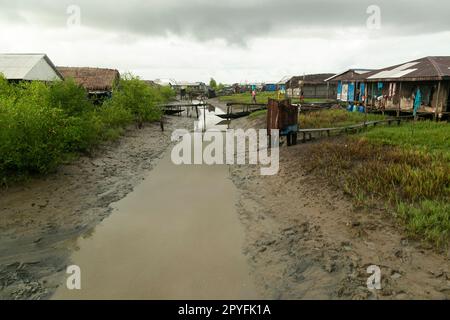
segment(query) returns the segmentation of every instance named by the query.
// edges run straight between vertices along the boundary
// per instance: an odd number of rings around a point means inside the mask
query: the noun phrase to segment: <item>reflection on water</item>
[[[224,131],[229,127],[226,125],[217,125],[224,120],[216,115],[226,114],[226,111],[217,106],[215,106],[214,110],[210,109],[207,107],[199,107],[199,117],[198,121],[195,125],[195,130],[196,132],[205,130],[205,123],[206,125],[206,130],[212,129]],[[194,100],[193,103],[201,103],[201,101]]]

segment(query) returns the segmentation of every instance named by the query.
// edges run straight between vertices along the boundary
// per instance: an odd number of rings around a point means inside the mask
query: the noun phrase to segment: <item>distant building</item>
[[[177,84],[175,80],[171,79],[155,79],[153,82],[160,86],[169,86],[173,88]]]
[[[300,97],[301,93],[303,93],[304,98],[331,99],[335,99],[337,92],[337,84],[333,83],[327,83],[325,80],[335,75],[336,74],[327,73],[325,74],[311,74],[300,76],[295,76],[287,79],[285,83],[286,91],[287,96],[292,98],[295,97]]]
[[[179,93],[182,90],[189,90],[195,92],[201,93],[205,93],[208,91],[208,87],[205,83],[201,82],[178,82],[174,85],[172,85],[173,89],[175,89],[175,91]]]
[[[366,84],[366,94],[368,98],[367,104],[374,108],[385,110],[396,110],[398,115],[402,112],[413,112],[415,108],[417,112],[428,113],[432,113],[439,117],[446,113],[450,113],[450,56],[432,56],[415,60],[401,64],[377,70],[366,74],[365,80]]]
[[[263,87],[263,91],[269,92],[273,92],[277,91],[278,87],[278,84],[275,82],[268,82],[270,83],[265,83]]]
[[[63,80],[63,77],[52,62],[47,56],[46,54],[0,54],[0,72],[4,77],[10,81],[18,82],[21,81],[43,81],[47,82]]]
[[[351,69],[325,79],[325,81],[331,85],[337,86],[336,91],[336,96],[337,100],[352,103],[350,104],[362,102],[364,101],[366,96],[365,91],[366,87],[365,80],[367,76],[373,69]]]
[[[91,99],[95,102],[100,102],[107,98],[111,97],[116,83],[120,80],[120,72],[114,69],[97,68],[79,67],[57,67],[58,71],[67,79],[71,78],[79,85],[86,89]]]

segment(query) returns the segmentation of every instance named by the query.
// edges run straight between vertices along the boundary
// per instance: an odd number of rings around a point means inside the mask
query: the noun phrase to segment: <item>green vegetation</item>
[[[77,85],[71,80],[46,84],[39,82],[24,82],[16,84],[12,84],[0,76],[0,180],[4,185],[7,181],[17,179],[32,174],[46,173],[54,169],[61,163],[71,159],[81,152],[87,152],[103,141],[119,137],[123,132],[126,126],[135,121],[151,121],[159,119],[161,112],[157,105],[172,95],[166,88],[161,89],[151,88],[136,77],[128,76],[121,80],[115,91],[112,99],[108,100],[101,106],[94,106],[88,98],[85,90]]]
[[[425,122],[407,123],[400,127],[383,127],[375,128],[356,136],[349,137],[340,141],[325,142],[312,146],[311,159],[310,165],[311,169],[326,175],[334,182],[357,200],[366,204],[382,199],[388,202],[393,209],[394,213],[404,224],[411,236],[430,241],[439,247],[448,247],[450,239],[450,150],[449,146],[450,136],[450,125],[446,123]]]
[[[217,82],[212,78],[211,77],[209,85],[212,89],[216,89],[217,87]]]
[[[160,119],[163,111],[158,107],[165,99],[158,88],[149,86],[138,78],[130,74],[126,74],[122,78],[119,83],[118,87],[111,100],[107,101],[106,106],[110,105],[123,108],[130,111],[139,125],[145,122],[155,121]]]
[[[441,152],[450,157],[450,128],[449,124],[443,122],[439,123],[428,121],[422,121],[418,122],[413,122],[397,127],[381,127],[376,130],[370,130],[361,135],[371,141],[381,144],[395,146],[399,146],[403,148],[414,148],[429,152]]]
[[[218,99],[223,102],[248,103],[252,103],[251,92],[246,92],[248,93],[234,94],[235,95],[222,96]],[[261,104],[267,103],[269,98],[275,99],[279,98],[277,92],[258,92],[256,98],[258,103],[263,103]],[[321,103],[330,101],[334,100],[320,99],[305,99],[305,103]],[[296,98],[291,100],[294,103],[298,103],[300,99]]]
[[[260,110],[256,111],[250,114],[249,117],[250,119],[266,116],[267,114],[267,110]]]
[[[354,112],[348,112],[347,110],[337,109],[332,109],[328,110],[324,110],[313,112],[301,113],[299,117],[299,122],[302,129],[318,128],[322,128],[341,127],[352,125],[364,122],[367,119],[367,121],[374,121],[381,120],[385,119],[385,116],[372,114],[367,114],[367,117],[364,113]]]

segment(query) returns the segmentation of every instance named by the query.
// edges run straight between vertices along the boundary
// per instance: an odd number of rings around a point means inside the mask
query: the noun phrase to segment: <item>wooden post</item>
[[[160,123],[161,131],[164,132],[164,116],[161,116]]]
[[[204,132],[206,132],[206,104],[204,104],[203,108],[203,112],[204,114],[203,113],[204,123]]]
[[[438,114],[439,104],[439,100],[441,88],[441,80],[438,84],[438,87],[437,96],[435,110],[435,115],[434,115],[436,122],[438,119]]]
[[[402,95],[401,97],[402,87],[402,82],[400,82],[399,87],[399,93],[398,91],[399,100],[397,113],[397,117],[400,117],[401,109],[401,101]]]

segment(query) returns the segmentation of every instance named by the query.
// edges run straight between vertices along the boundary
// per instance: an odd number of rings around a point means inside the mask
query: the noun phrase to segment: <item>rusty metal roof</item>
[[[299,81],[303,81],[304,84],[325,84],[325,80],[336,75],[333,73],[324,73],[320,74],[309,74],[301,76],[296,76],[292,77],[285,82],[297,86],[299,83]]]
[[[374,71],[366,75],[366,80],[370,82],[383,81],[433,81],[450,79],[450,56],[428,56],[420,59]]]
[[[339,74],[333,76],[329,78],[328,78],[324,80],[328,82],[347,81],[354,81],[365,80],[367,74],[375,70],[371,69],[350,69],[348,70],[343,72]]]

